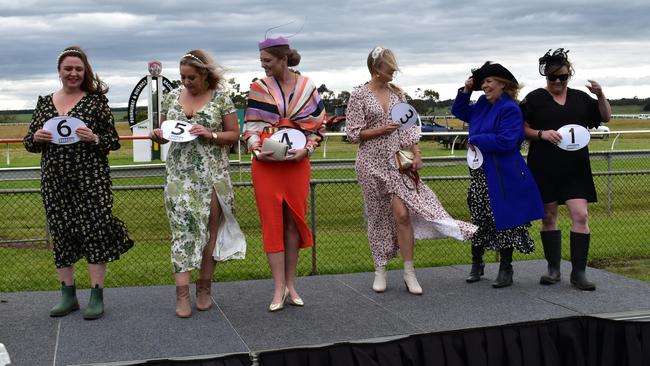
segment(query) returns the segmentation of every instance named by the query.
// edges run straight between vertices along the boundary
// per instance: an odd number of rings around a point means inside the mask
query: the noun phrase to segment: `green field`
[[[595,176],[600,201],[590,206],[590,224],[593,234],[591,256],[592,264],[622,274],[648,281],[650,270],[647,265],[650,254],[650,175],[631,174],[611,177]],[[120,260],[109,266],[107,286],[135,286],[173,283],[169,255],[169,234],[161,189],[116,191],[114,211],[128,226],[137,245]],[[356,183],[317,184],[315,193],[317,273],[372,271],[372,263],[367,241],[361,193]],[[4,270],[0,280],[0,291],[52,290],[58,287],[50,250],[44,242],[0,245],[0,267]],[[247,259],[217,266],[215,280],[266,278],[270,275],[264,254],[261,249],[261,234],[251,186],[236,187],[237,217],[248,239]],[[0,226],[0,239],[43,238],[45,230],[42,202],[39,193],[0,194],[0,210],[3,214]],[[446,239],[417,242],[416,265],[422,267],[470,263],[468,244]],[[468,220],[466,201],[467,180],[441,180],[428,182],[451,214],[458,219]],[[1,167],[38,166],[41,155],[26,153],[21,143],[0,146]],[[327,142],[327,158],[354,159],[357,146],[342,142],[340,137],[330,137]],[[463,164],[424,168],[420,175],[430,177],[453,176],[467,176],[467,169]],[[649,135],[620,136],[615,145],[616,150],[650,149]],[[614,160],[611,169],[617,171],[650,170],[649,159],[630,158]],[[355,178],[354,170],[338,169],[325,171],[313,170],[312,179],[328,179]],[[420,142],[424,157],[450,156],[451,152],[435,141],[428,140]],[[124,140],[121,150],[110,154],[111,165],[131,164],[132,144]],[[162,177],[115,179],[114,186],[163,185]],[[646,120],[613,120],[609,126],[613,130],[648,129]],[[39,188],[39,181],[0,182],[0,189]],[[27,126],[0,126],[0,136],[22,138]],[[301,252],[299,275],[311,273],[311,249]],[[607,139],[594,139],[589,146],[592,152],[610,150],[614,137]],[[606,160],[594,160],[592,166],[595,173],[609,170]],[[79,263],[79,281],[81,287],[87,286],[87,275],[84,264]],[[562,230],[567,241],[569,232],[567,213],[561,209]],[[232,182],[247,182],[250,178],[247,173],[233,173]],[[532,256],[516,255],[515,260],[544,258],[539,248]],[[121,136],[129,133],[128,126],[122,123],[117,126]],[[531,229],[534,238],[538,240],[539,223],[535,223]],[[318,149],[314,158],[323,158],[324,146]],[[399,268],[401,263],[395,259],[388,267]],[[564,245],[563,257],[568,260],[568,245]],[[465,151],[455,151],[456,156],[464,156]],[[10,164],[5,164],[8,153]],[[608,193],[612,195],[608,206]]]

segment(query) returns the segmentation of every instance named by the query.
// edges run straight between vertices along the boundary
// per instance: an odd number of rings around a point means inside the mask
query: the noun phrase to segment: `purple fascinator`
[[[287,38],[280,36],[281,37],[273,38],[266,38],[265,40],[258,42],[259,50],[261,50],[272,47],[279,46],[289,46],[289,42]]]

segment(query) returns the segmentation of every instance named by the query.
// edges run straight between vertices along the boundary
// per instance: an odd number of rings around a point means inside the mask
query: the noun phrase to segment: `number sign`
[[[587,129],[581,125],[573,124],[570,124],[563,126],[557,130],[562,136],[562,140],[557,146],[564,150],[569,151],[574,151],[579,150],[587,146],[590,141],[590,135]]]
[[[42,128],[52,133],[53,138],[52,143],[57,144],[64,145],[76,143],[80,140],[78,135],[76,133],[76,129],[80,127],[86,127],[86,124],[78,118],[66,116],[60,116],[49,119]]]
[[[176,120],[166,120],[161,126],[163,134],[163,138],[170,141],[177,142],[187,142],[196,139],[198,135],[191,134],[189,131],[192,126],[192,123],[184,121]]]

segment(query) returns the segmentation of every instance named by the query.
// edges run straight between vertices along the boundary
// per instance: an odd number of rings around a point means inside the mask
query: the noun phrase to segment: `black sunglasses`
[[[561,81],[567,81],[570,75],[568,74],[562,74],[560,75],[548,75],[546,76],[547,80],[552,82],[557,80],[558,79]]]

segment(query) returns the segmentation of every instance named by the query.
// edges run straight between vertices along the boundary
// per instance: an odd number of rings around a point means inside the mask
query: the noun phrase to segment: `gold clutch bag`
[[[396,152],[395,156],[397,164],[399,171],[403,173],[411,169],[415,155],[411,150],[400,150]]]
[[[262,152],[269,152],[269,151],[273,152],[272,156],[278,160],[282,160],[286,158],[287,153],[288,149],[288,145],[284,143],[276,141],[270,138],[266,138],[263,142],[262,147]]]

